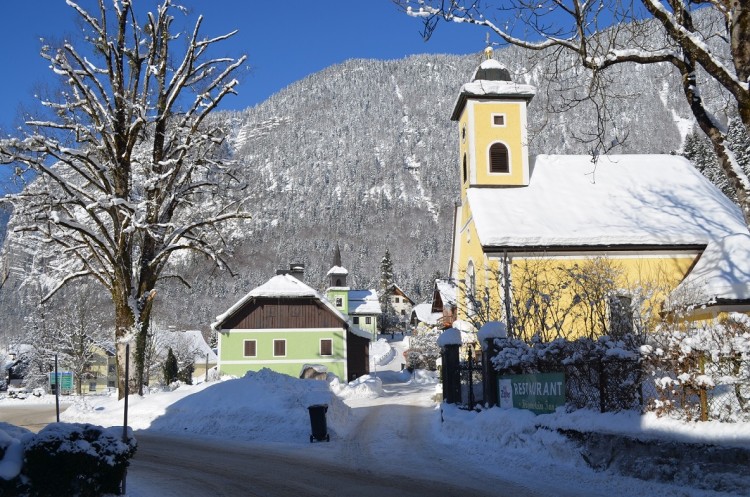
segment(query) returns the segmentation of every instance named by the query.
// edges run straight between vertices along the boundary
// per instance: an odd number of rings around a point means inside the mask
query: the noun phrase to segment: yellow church
[[[614,155],[604,156],[544,155],[528,157],[527,107],[537,91],[533,86],[513,82],[509,71],[490,54],[460,91],[450,119],[458,122],[460,201],[455,213],[450,275],[458,284],[459,318],[477,325],[494,320],[508,321],[510,331],[519,338],[539,337],[546,340],[646,330],[657,320],[684,318],[690,320],[712,319],[727,311],[747,312],[750,308],[750,235],[740,210],[685,159],[675,155]]]

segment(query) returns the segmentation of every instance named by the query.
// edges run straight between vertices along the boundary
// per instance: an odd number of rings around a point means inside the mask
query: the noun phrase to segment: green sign
[[[57,375],[59,379],[60,387],[60,392],[73,392],[73,372],[58,372]],[[49,373],[49,383],[50,387],[57,384],[55,373]]]
[[[536,374],[509,375],[500,377],[498,383],[500,408],[514,408],[527,409],[537,414],[554,412],[557,407],[565,405],[565,382],[564,373],[540,373]]]

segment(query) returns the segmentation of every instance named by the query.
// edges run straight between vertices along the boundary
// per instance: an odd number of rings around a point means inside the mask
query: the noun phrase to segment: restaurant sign
[[[565,382],[564,373],[538,373],[536,374],[502,375],[499,379],[499,402],[501,408],[514,408],[527,409],[537,414],[554,412],[557,407],[565,405]]]

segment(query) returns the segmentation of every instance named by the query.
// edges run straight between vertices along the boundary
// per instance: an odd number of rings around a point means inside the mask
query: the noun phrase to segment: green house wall
[[[345,288],[337,289],[339,288],[328,288],[326,295],[327,300],[337,308],[342,314],[347,315],[349,314],[349,305],[348,298],[349,290]],[[336,299],[341,297],[342,301],[342,306],[336,306]]]
[[[372,342],[377,340],[377,315],[371,315],[368,316],[364,315],[356,315],[359,319],[359,324],[352,324],[353,327],[357,327],[364,331],[370,333]],[[366,325],[366,320],[367,316],[371,318],[371,323]]]
[[[281,373],[296,377],[300,375],[304,364],[321,364],[327,367],[329,372],[335,374],[340,378],[347,378],[346,363],[346,346],[345,331],[342,327],[329,329],[272,329],[250,330],[224,330],[219,335],[219,369],[222,374],[241,376],[250,371],[258,371],[263,368],[268,368]],[[256,340],[256,357],[244,357],[244,340]],[[332,340],[332,356],[324,356],[320,355],[320,342],[323,338]],[[274,343],[277,339],[286,341],[286,355],[282,357],[274,356]]]

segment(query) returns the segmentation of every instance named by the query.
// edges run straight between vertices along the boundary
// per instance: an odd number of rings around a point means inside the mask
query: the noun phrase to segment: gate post
[[[441,347],[442,363],[443,400],[447,403],[451,404],[460,403],[461,399],[460,367],[459,360],[459,345],[455,344],[448,344]]]
[[[495,351],[494,346],[494,338],[485,338],[482,350],[482,367],[483,389],[483,398],[485,403],[491,407],[498,405],[498,377],[492,365],[491,361],[494,356]]]

